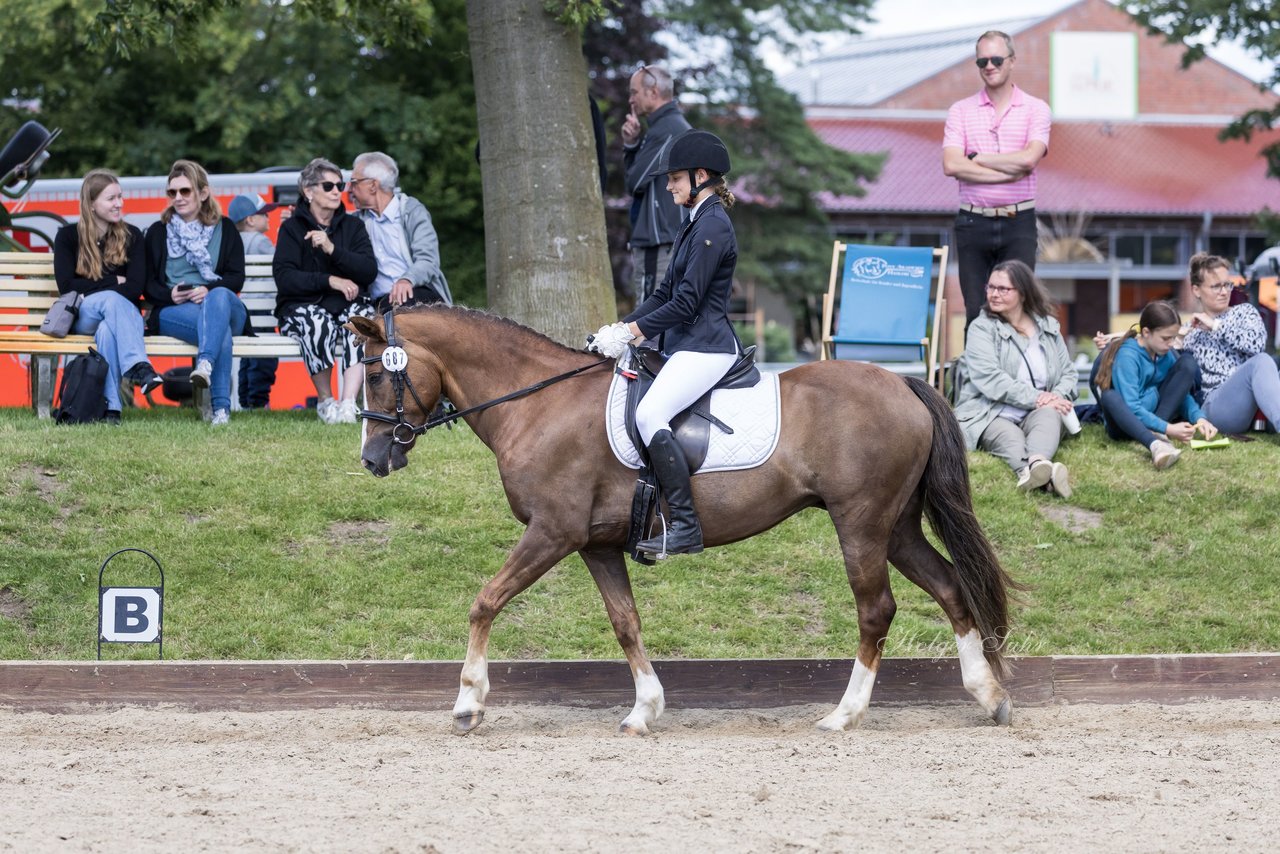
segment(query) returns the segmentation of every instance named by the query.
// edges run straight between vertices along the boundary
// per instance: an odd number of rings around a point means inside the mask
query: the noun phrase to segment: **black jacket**
[[[662,335],[661,349],[668,354],[683,350],[702,352],[731,353],[740,349],[737,337],[728,318],[728,308],[737,257],[736,236],[731,222],[718,197],[712,196],[704,202],[686,229],[677,238],[665,277],[649,298],[624,318],[624,322],[636,322],[647,339]]]
[[[174,304],[170,285],[166,280],[165,270],[167,259],[166,233],[167,227],[163,221],[157,221],[150,226],[145,234],[146,282],[144,298],[152,308],[147,317],[146,334],[159,334],[159,310]],[[218,280],[207,284],[208,288],[225,287],[237,294],[241,293],[245,277],[245,261],[243,245],[233,222],[225,216],[221,218],[221,230],[219,254],[214,263],[214,271],[222,277]],[[235,334],[252,335],[251,324],[246,320],[245,328]]]
[[[634,216],[629,245],[640,248],[673,243],[684,219],[684,209],[676,205],[666,187],[666,175],[649,176],[658,163],[662,152],[672,139],[691,129],[674,99],[653,112],[648,118],[648,130],[635,148],[624,148],[625,188],[633,197],[632,209]]]
[[[133,225],[125,224],[130,236],[125,264],[120,266],[104,265],[102,278],[95,280],[86,279],[76,272],[79,246],[79,237],[76,224],[70,224],[58,229],[53,246],[55,280],[60,293],[78,292],[85,295],[113,289],[132,302],[136,302],[142,297],[146,270],[143,248],[143,233]],[[118,276],[125,276],[126,282],[118,282]]]
[[[364,223],[340,207],[335,213],[328,227],[323,229],[334,245],[334,252],[330,255],[311,245],[305,238],[307,232],[321,228],[306,204],[299,204],[292,215],[280,228],[273,263],[273,273],[277,287],[277,317],[282,319],[286,310],[296,304],[318,304],[336,317],[352,303],[339,292],[329,286],[329,276],[334,275],[349,279],[360,287],[360,297],[369,298],[369,287],[376,278],[378,269],[375,254]]]

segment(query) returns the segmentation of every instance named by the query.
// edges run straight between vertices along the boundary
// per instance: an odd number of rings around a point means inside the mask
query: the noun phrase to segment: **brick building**
[[[1266,206],[1280,212],[1280,182],[1266,177],[1266,163],[1258,152],[1278,135],[1255,135],[1251,142],[1219,142],[1217,133],[1239,113],[1275,104],[1275,95],[1211,58],[1181,69],[1182,48],[1151,35],[1131,17],[1105,0],[1080,0],[1051,15],[931,33],[862,41],[790,72],[781,82],[802,100],[811,126],[830,144],[852,151],[885,153],[884,169],[863,197],[832,197],[824,201],[838,236],[848,241],[930,246],[949,244],[958,198],[956,182],[941,173],[941,140],[948,106],[982,88],[973,60],[975,40],[986,28],[1011,33],[1018,57],[1014,80],[1024,90],[1048,101],[1055,112],[1049,152],[1038,169],[1041,254],[1037,269],[1053,291],[1069,334],[1088,335],[1155,298],[1183,296],[1187,260],[1200,249],[1251,262],[1266,246],[1254,219]],[[951,313],[963,312],[953,263],[947,283]]]

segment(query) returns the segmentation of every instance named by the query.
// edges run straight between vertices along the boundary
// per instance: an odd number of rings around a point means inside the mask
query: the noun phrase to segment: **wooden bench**
[[[59,294],[54,278],[52,254],[35,252],[0,252],[0,354],[30,355],[30,383],[32,404],[39,417],[50,417],[60,356],[84,355],[95,341],[92,336],[70,335],[60,340],[44,335],[39,330],[46,313]],[[246,257],[246,278],[241,297],[248,309],[255,335],[233,337],[233,354],[238,357],[277,358],[300,358],[299,346],[291,339],[277,333],[274,313],[276,293],[269,255],[255,255]],[[149,357],[195,357],[197,352],[194,346],[175,338],[164,336],[147,336],[144,340]]]

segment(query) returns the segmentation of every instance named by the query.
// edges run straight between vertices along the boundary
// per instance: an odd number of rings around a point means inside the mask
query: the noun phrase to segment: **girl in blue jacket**
[[[1096,375],[1096,392],[1108,437],[1119,440],[1132,439],[1141,442],[1149,449],[1156,469],[1164,469],[1174,464],[1181,453],[1169,440],[1189,441],[1198,429],[1207,440],[1219,432],[1205,417],[1191,393],[1200,372],[1191,353],[1179,355],[1171,349],[1180,332],[1181,324],[1177,311],[1168,302],[1158,301],[1147,305],[1140,315],[1137,329],[1130,329],[1121,340],[1108,346],[1101,357]]]

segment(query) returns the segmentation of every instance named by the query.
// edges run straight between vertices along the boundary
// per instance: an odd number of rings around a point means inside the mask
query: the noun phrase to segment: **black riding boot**
[[[665,534],[665,547],[662,533],[637,544],[637,550],[652,554],[691,554],[703,551],[702,531],[693,506],[688,465],[683,452],[670,430],[659,430],[648,445],[651,466],[660,484],[669,508],[668,523]]]

